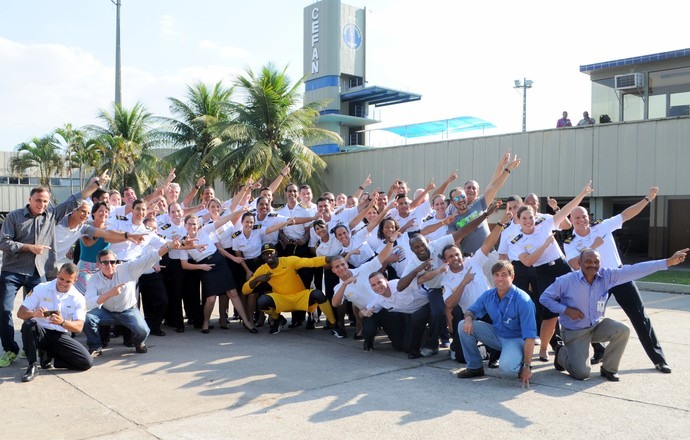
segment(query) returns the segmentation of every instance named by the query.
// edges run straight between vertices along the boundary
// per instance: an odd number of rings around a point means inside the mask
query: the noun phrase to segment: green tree
[[[313,126],[324,103],[318,101],[302,107],[299,89],[303,83],[302,79],[292,85],[286,74],[286,69],[280,70],[268,63],[257,75],[250,68],[244,76],[238,76],[235,85],[236,90],[242,97],[244,102],[232,104],[234,118],[226,122],[218,122],[215,127],[220,136],[229,139],[222,144],[227,150],[215,166],[223,172],[221,177],[229,188],[249,178],[262,178],[273,179],[287,163],[291,165],[291,180],[309,183],[317,191],[323,187],[321,176],[326,167],[325,162],[307,147],[305,143],[326,140],[343,144],[339,134]]]
[[[10,170],[17,175],[27,174],[28,169],[34,169],[38,172],[40,185],[50,188],[50,176],[62,175],[63,165],[63,159],[60,153],[59,147],[55,145],[53,135],[51,134],[40,138],[33,138],[31,141],[22,143],[15,147],[16,154],[11,157],[9,162]]]
[[[72,124],[68,123],[62,127],[55,130],[55,145],[64,150],[65,154],[65,169],[70,177],[70,192],[74,193],[73,174],[75,168],[79,169],[79,189],[84,186],[85,173],[90,169],[93,171],[100,162],[101,156],[96,144],[91,140],[87,138],[83,130],[73,128]]]
[[[134,107],[128,109],[114,103],[112,111],[100,110],[97,117],[104,123],[105,127],[91,125],[85,128],[91,134],[93,141],[102,155],[102,160],[98,168],[97,173],[108,170],[111,177],[111,187],[120,189],[125,186],[131,186],[140,194],[155,185],[155,181],[163,174],[167,173],[166,164],[155,156],[152,150],[157,144],[157,132],[153,126],[153,115],[147,111],[143,104],[137,103]]]
[[[210,182],[219,177],[220,173],[215,165],[221,152],[224,141],[212,128],[219,122],[228,122],[230,118],[231,97],[234,89],[225,87],[220,81],[210,88],[201,82],[188,87],[185,101],[174,98],[168,98],[170,102],[169,109],[174,118],[160,118],[164,125],[160,135],[161,139],[177,151],[164,158],[176,169],[177,181],[190,186],[203,174]]]

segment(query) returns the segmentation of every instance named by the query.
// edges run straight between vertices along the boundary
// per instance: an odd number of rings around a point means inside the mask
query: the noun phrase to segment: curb
[[[637,286],[641,290],[659,292],[673,293],[686,294],[690,294],[690,285],[675,284],[655,282],[650,282],[636,281]]]

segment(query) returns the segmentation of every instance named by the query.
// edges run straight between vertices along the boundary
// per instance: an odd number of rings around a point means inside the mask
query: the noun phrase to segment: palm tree
[[[133,108],[127,109],[120,105],[114,103],[112,113],[101,109],[97,117],[105,123],[105,127],[93,126],[86,127],[87,131],[93,135],[93,140],[102,155],[102,160],[98,169],[98,173],[108,170],[111,176],[111,187],[120,188],[131,185],[139,194],[153,186],[155,182],[163,173],[167,173],[163,162],[152,154],[152,150],[156,145],[156,132],[152,126],[153,117],[141,103],[137,103]]]
[[[219,122],[215,127],[220,136],[226,136],[229,140],[222,144],[228,151],[218,162],[217,167],[224,172],[221,177],[229,188],[249,178],[257,179],[263,176],[270,178],[275,177],[287,163],[291,165],[291,178],[295,181],[309,183],[317,191],[324,186],[321,177],[326,167],[325,162],[309,149],[304,142],[326,140],[343,144],[339,134],[313,126],[324,103],[316,102],[301,107],[301,95],[297,92],[304,80],[291,84],[286,74],[286,68],[281,71],[271,64],[267,64],[258,75],[250,69],[245,76],[238,77],[235,84],[238,92],[244,96],[244,103],[234,103],[232,107],[235,118],[226,122]]]
[[[177,150],[165,158],[176,170],[177,180],[188,185],[192,185],[198,177],[204,175],[210,182],[216,179],[219,173],[215,165],[220,145],[225,141],[213,131],[214,125],[219,122],[226,122],[230,120],[229,111],[233,89],[224,87],[221,81],[210,87],[200,82],[188,87],[185,102],[175,98],[168,98],[170,102],[170,112],[176,118],[160,118],[164,124],[165,130],[160,132],[160,136],[165,142]]]
[[[93,141],[87,140],[83,130],[73,128],[72,124],[68,123],[63,127],[56,129],[54,137],[55,141],[55,145],[65,151],[65,168],[70,177],[70,192],[74,193],[73,176],[74,167],[79,169],[79,176],[80,188],[84,186],[84,171],[89,168],[95,168],[95,164],[100,163],[100,155],[95,147]]]
[[[51,176],[62,175],[63,161],[59,148],[54,143],[54,138],[52,134],[39,138],[33,138],[31,141],[22,143],[15,147],[16,155],[11,157],[9,165],[12,172],[18,175],[26,174],[27,170],[32,168],[38,171],[40,185],[44,186],[50,189],[50,180]]]

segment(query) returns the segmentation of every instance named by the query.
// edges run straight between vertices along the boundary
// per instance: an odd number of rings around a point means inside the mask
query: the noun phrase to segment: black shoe
[[[595,352],[593,356],[592,356],[590,360],[590,364],[593,365],[600,363],[603,358],[604,354],[603,352],[601,353],[599,353]]]
[[[483,368],[473,369],[467,368],[457,373],[457,377],[463,379],[478,377],[482,377],[486,374],[485,373]]]
[[[100,348],[91,349],[90,348],[89,353],[93,360],[94,359],[102,355],[102,348],[98,347]]]
[[[601,376],[606,378],[607,380],[616,382],[620,381],[620,377],[617,373],[611,372],[602,367],[601,366],[600,371]]]
[[[408,352],[408,359],[417,359],[422,357],[421,353],[418,351]]]
[[[269,334],[278,334],[287,323],[287,321],[281,314],[278,319],[274,320],[274,321],[271,325],[269,332]]]
[[[36,364],[34,363],[30,363],[25,373],[22,377],[22,382],[28,382],[33,381],[38,374],[38,368]]]
[[[322,330],[332,330],[334,328],[334,324],[332,324],[328,322],[326,322],[326,323],[322,328]]]
[[[250,328],[246,325],[244,321],[242,321],[242,324],[245,329],[249,332],[253,334],[257,334],[258,333],[258,329],[255,327]]]
[[[347,338],[347,334],[344,328],[342,328],[338,326],[334,326],[334,327],[331,331],[332,335],[339,339]]]
[[[490,359],[488,363],[488,368],[493,369],[499,368],[499,360],[497,359]]]
[[[364,341],[363,344],[363,350],[369,352],[373,350],[372,344],[371,344],[366,341]]]
[[[123,345],[129,348],[131,348],[135,346],[135,344],[131,341],[123,341]]]
[[[54,359],[49,356],[47,351],[38,349],[39,357],[39,361],[41,369],[46,370],[48,370],[54,368],[53,361],[54,363]]]
[[[565,368],[558,363],[558,355],[559,351],[564,347],[561,345],[556,345],[554,355],[554,368],[558,371],[565,371]]]
[[[338,326],[334,326],[331,331],[332,335],[339,339],[347,338],[347,333],[344,328],[342,328]]]
[[[161,337],[166,335],[165,332],[159,329],[157,330],[153,330],[150,332],[152,335],[159,336]]]
[[[299,321],[295,322],[291,322],[288,326],[288,328],[297,328],[303,325],[303,323],[302,321]]]
[[[359,334],[355,334],[353,337],[354,340],[362,340],[364,338],[363,335]]]
[[[311,316],[312,315],[309,315],[305,328],[307,330],[311,330],[315,329],[315,325],[314,321]]]
[[[672,370],[671,367],[664,362],[660,362],[660,363],[655,364],[655,368],[662,373],[669,374],[673,371]]]
[[[144,342],[140,342],[142,343],[137,344],[135,348],[136,352],[139,353],[147,353],[148,349]]]

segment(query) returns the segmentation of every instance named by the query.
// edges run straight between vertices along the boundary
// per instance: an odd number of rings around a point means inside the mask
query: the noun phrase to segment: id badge
[[[603,313],[605,310],[606,302],[607,301],[603,299],[598,301],[597,302],[597,311]]]

